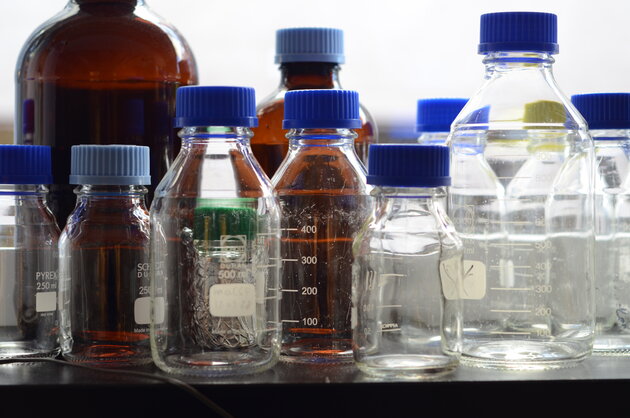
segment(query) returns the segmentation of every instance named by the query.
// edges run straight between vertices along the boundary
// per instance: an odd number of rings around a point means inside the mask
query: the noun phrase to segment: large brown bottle
[[[175,108],[175,92],[179,86],[197,84],[197,72],[195,60],[185,40],[174,28],[152,13],[142,0],[69,0],[64,10],[38,28],[27,41],[19,57],[16,74],[16,104],[15,141],[19,144],[51,145],[53,154],[53,184],[50,189],[50,205],[62,228],[75,203],[75,196],[68,182],[70,171],[70,151],[73,144],[128,144],[149,146],[151,150],[151,183],[149,197],[180,149],[173,123]]]
[[[280,87],[258,105],[257,110],[259,126],[253,129],[254,135],[251,141],[252,151],[267,175],[272,178],[288,151],[289,142],[285,135],[289,131],[281,129],[284,116],[284,97],[287,91],[307,89],[341,89],[338,74],[344,58],[343,30],[327,28],[289,28],[276,31],[276,54],[275,61],[280,64],[281,76]],[[360,115],[362,122],[362,128],[357,130],[358,137],[355,141],[355,149],[361,161],[367,165],[368,145],[377,141],[377,128],[374,120],[365,108],[361,106]]]

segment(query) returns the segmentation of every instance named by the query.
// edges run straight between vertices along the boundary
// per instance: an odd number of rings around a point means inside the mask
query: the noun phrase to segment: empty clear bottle
[[[150,184],[150,160],[148,147],[127,145],[78,145],[71,148],[71,184],[81,184],[74,190],[77,195],[76,207],[69,217],[60,239],[60,292],[61,352],[66,360],[94,366],[109,367],[131,366],[151,362],[149,333],[150,315],[150,278],[149,274],[150,246],[149,214],[145,205],[146,185]]]
[[[230,375],[250,373],[270,368],[278,361],[280,347],[279,294],[279,208],[269,180],[252,154],[249,141],[252,136],[251,127],[256,125],[254,90],[249,87],[181,87],[177,93],[176,123],[181,128],[182,148],[173,165],[158,186],[151,209],[153,278],[152,289],[154,312],[151,335],[153,358],[157,365],[166,372],[195,375]]]
[[[594,142],[596,166],[595,175],[595,286],[596,332],[593,350],[596,354],[630,355],[630,93],[576,94],[571,101],[587,121]]]
[[[44,185],[52,181],[51,162],[51,149],[45,146],[0,145],[0,358],[15,357],[55,357],[59,352],[57,319],[58,257],[57,247],[59,232],[55,219],[45,202],[48,190]]]
[[[418,142],[425,145],[444,145],[449,134],[451,125],[453,121],[458,115],[469,99],[461,98],[432,98],[430,99],[420,99],[417,103],[417,122],[416,129],[420,134]]]
[[[367,183],[375,186],[371,193],[375,200],[372,214],[355,240],[354,247],[353,286],[353,341],[354,358],[360,370],[373,375],[389,377],[418,378],[441,375],[454,369],[458,363],[457,355],[461,342],[461,303],[460,296],[463,273],[463,257],[462,244],[444,210],[440,201],[445,197],[449,183],[449,150],[446,146],[426,145],[382,145],[371,145]]]
[[[593,145],[582,117],[559,90],[552,74],[553,54],[558,53],[556,16],[548,13],[508,12],[486,14],[481,17],[481,42],[479,46],[486,68],[485,82],[464,108],[453,125],[449,139],[452,155],[452,185],[449,198],[449,213],[464,244],[465,260],[462,360],[470,364],[487,367],[533,369],[559,367],[581,360],[591,352],[594,331],[593,276],[593,210],[592,187]]]
[[[282,213],[281,253],[283,262],[281,315],[283,326],[282,354],[284,359],[305,362],[335,362],[352,360],[351,310],[352,242],[368,214],[368,187],[365,180],[365,170],[354,149],[355,129],[361,126],[357,92],[342,90],[300,90],[286,93],[284,128],[289,129],[289,153],[272,180],[281,203]]]
[[[280,64],[281,78],[279,87],[258,105],[257,112],[260,123],[254,130],[255,135],[252,139],[252,148],[255,156],[268,176],[272,177],[286,156],[290,144],[281,123],[284,117],[284,98],[287,91],[302,89],[341,89],[339,78],[340,65],[345,63],[343,31],[339,29],[327,28],[287,28],[276,31],[276,53],[275,62]],[[360,107],[360,116],[363,124],[358,131],[355,146],[357,154],[363,163],[367,164],[368,145],[377,141],[378,135],[375,121],[365,107]]]

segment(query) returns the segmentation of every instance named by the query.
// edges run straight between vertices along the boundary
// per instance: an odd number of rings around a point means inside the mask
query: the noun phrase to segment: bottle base
[[[58,347],[53,349],[43,349],[30,342],[0,342],[0,359],[17,358],[54,358],[59,354],[60,350]]]
[[[255,351],[243,352],[234,351],[214,352],[203,352],[192,354],[172,354],[162,357],[154,356],[154,362],[160,369],[168,373],[193,376],[231,376],[262,372],[274,366],[278,360],[278,354],[260,349]]]
[[[630,356],[630,335],[624,334],[604,334],[600,335],[596,335],[593,347],[593,354],[600,356]]]
[[[308,339],[302,339],[297,342],[291,343],[286,343],[282,345],[281,360],[287,362],[318,364],[325,364],[353,362],[352,340],[348,339],[324,339],[310,338]]]
[[[457,366],[458,362],[457,358],[437,355],[419,355],[401,354],[399,355],[391,355],[373,356],[357,361],[357,367],[363,372],[371,376],[382,378],[411,379],[415,380],[436,378],[452,372]]]
[[[150,351],[148,348],[141,348],[122,345],[102,344],[100,345],[94,345],[70,352],[62,352],[63,358],[69,362],[78,363],[88,366],[111,368],[139,366],[149,364],[152,362]]]

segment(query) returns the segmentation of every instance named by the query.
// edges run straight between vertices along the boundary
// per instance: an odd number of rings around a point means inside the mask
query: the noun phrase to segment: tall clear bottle
[[[417,120],[416,129],[419,134],[418,142],[425,145],[444,145],[450,132],[451,125],[469,99],[459,98],[431,98],[429,99],[420,99],[417,103]]]
[[[281,203],[282,217],[281,255],[283,264],[281,317],[283,326],[282,354],[284,360],[324,363],[329,362],[352,361],[351,306],[352,242],[368,215],[368,189],[365,170],[354,149],[355,129],[361,126],[357,92],[344,90],[298,90],[287,93],[283,127],[289,130],[289,153],[272,180]]]
[[[269,369],[278,361],[280,346],[279,293],[279,208],[269,180],[252,154],[250,146],[251,127],[256,125],[254,90],[249,87],[182,87],[177,94],[177,125],[181,127],[182,146],[180,153],[169,171],[159,184],[151,209],[152,237],[152,293],[154,314],[151,331],[152,352],[155,363],[165,372],[205,376],[245,374]]]
[[[287,28],[276,31],[276,51],[275,62],[280,64],[281,78],[279,87],[261,102],[257,107],[257,114],[260,122],[258,127],[254,129],[255,136],[252,140],[252,148],[255,156],[268,176],[272,177],[286,156],[289,144],[282,126],[284,115],[284,99],[287,91],[305,89],[341,89],[339,78],[340,65],[345,63],[343,31],[338,29],[324,28]],[[361,125],[357,131],[355,146],[357,154],[363,163],[367,165],[368,145],[377,141],[378,135],[376,123],[365,107],[360,106]]]
[[[449,213],[464,243],[464,324],[462,362],[485,367],[534,369],[560,367],[581,360],[591,352],[594,331],[593,266],[593,145],[584,120],[558,88],[552,73],[553,55],[558,52],[556,15],[547,13],[508,12],[486,14],[481,17],[481,41],[479,47],[486,68],[485,81],[454,122],[449,140],[452,156],[452,184],[449,201]]]
[[[148,203],[159,180],[163,176],[177,154],[179,145],[172,122],[175,114],[175,91],[179,86],[197,83],[197,72],[195,60],[187,43],[177,29],[152,12],[144,0],[68,0],[65,8],[36,29],[26,41],[19,56],[16,69],[15,142],[19,144],[47,145],[52,147],[53,182],[50,186],[49,203],[62,228],[74,206],[73,186],[68,183],[72,145],[109,143],[150,146],[152,171],[154,183],[149,186]]]
[[[462,244],[442,205],[449,183],[449,149],[444,146],[408,144],[380,144],[370,146],[369,168],[367,182],[375,187],[370,194],[374,197],[373,212],[354,241],[353,296],[353,342],[354,358],[359,369],[371,375],[387,377],[418,378],[437,376],[451,371],[457,366],[461,340],[461,291],[463,272],[463,255]]]
[[[572,96],[571,101],[586,120],[594,141],[596,166],[595,175],[595,286],[596,332],[593,350],[595,354],[614,355],[630,355],[630,93],[602,93],[600,94],[584,94]]]
[[[70,183],[80,185],[75,190],[77,196],[75,209],[68,219],[59,241],[60,261],[60,319],[62,356],[68,361],[103,367],[119,367],[151,363],[149,336],[150,310],[149,286],[150,236],[149,215],[145,204],[146,184],[150,184],[149,166],[150,162],[148,147],[124,145],[80,145],[72,147],[72,161]]]
[[[46,204],[47,189],[44,185],[51,181],[51,153],[49,147],[39,146],[0,145],[0,358],[31,357],[54,357],[59,353],[57,313],[58,269],[58,245],[59,231],[55,219]]]

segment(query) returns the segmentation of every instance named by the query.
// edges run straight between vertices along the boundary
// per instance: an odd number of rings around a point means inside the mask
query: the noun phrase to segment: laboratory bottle
[[[593,260],[594,238],[592,179],[593,169],[593,143],[588,133],[585,121],[559,89],[552,73],[553,55],[558,52],[556,14],[535,12],[506,12],[481,15],[479,54],[484,55],[485,81],[454,121],[447,142],[451,149],[452,186],[449,191],[449,214],[464,244],[464,261],[462,362],[480,367],[522,369],[544,369],[573,365],[591,353],[594,333]]]
[[[385,377],[418,378],[438,376],[451,371],[457,366],[461,339],[462,312],[460,294],[463,281],[463,246],[440,201],[446,195],[449,182],[449,148],[443,145],[397,144],[377,144],[370,147],[367,183],[374,187],[371,192],[374,202],[372,213],[354,241],[354,260],[352,286],[353,343],[354,359],[359,369],[368,374]]]
[[[62,228],[74,206],[75,198],[72,185],[68,184],[72,146],[82,144],[121,144],[150,146],[151,170],[154,180],[147,195],[149,204],[155,187],[178,152],[179,144],[172,122],[175,114],[175,91],[180,85],[197,84],[197,72],[195,60],[187,43],[174,27],[153,13],[144,0],[68,0],[64,9],[36,29],[30,36],[23,47],[16,65],[15,143],[52,146],[53,181],[50,187],[49,201],[51,208]]]
[[[595,211],[595,309],[596,313],[594,353],[605,355],[630,355],[630,156],[630,93],[575,94],[571,99],[573,104],[586,120],[594,142],[595,152],[595,183],[594,187]]]
[[[68,361],[100,367],[122,367],[151,363],[149,331],[150,317],[150,235],[149,214],[145,205],[146,185],[150,184],[150,155],[148,147],[128,145],[80,145],[72,147],[70,183],[80,185],[74,190],[77,196],[75,209],[68,219],[59,241],[60,269],[59,267],[60,293],[59,301],[62,355]]]
[[[51,179],[51,152],[49,146],[0,145],[0,358],[33,357],[54,357],[59,353],[57,311],[58,267],[58,249],[59,230],[54,217],[46,204],[47,185]]]
[[[262,371],[273,366],[279,358],[280,338],[279,306],[280,302],[279,275],[281,264],[279,257],[279,205],[269,180],[252,154],[250,146],[251,128],[257,124],[254,89],[245,87],[213,86],[181,87],[177,93],[176,125],[181,127],[182,148],[173,165],[159,185],[151,208],[152,236],[152,291],[154,314],[151,331],[152,353],[155,362],[164,372],[204,376],[236,375]]]
[[[282,359],[287,361],[326,363],[352,361],[351,296],[352,266],[353,261],[352,242],[368,215],[369,189],[366,183],[364,166],[357,156],[353,142],[357,136],[354,130],[361,126],[357,92],[345,90],[298,90],[287,93],[283,127],[289,130],[289,153],[272,180],[281,203],[281,254],[283,266],[281,284],[282,291],[281,318],[283,327],[282,344]]]
[[[459,98],[429,98],[417,100],[417,119],[416,130],[420,135],[417,142],[426,145],[444,145],[450,131],[451,124],[469,99]]]
[[[252,148],[255,156],[268,176],[272,177],[286,156],[289,145],[286,135],[287,131],[281,127],[284,116],[284,101],[287,91],[302,89],[341,89],[339,78],[340,65],[345,63],[343,31],[339,29],[307,27],[309,28],[289,28],[281,29],[276,32],[276,49],[275,62],[280,65],[281,80],[279,86],[256,107],[260,125],[253,130],[255,135],[252,140]],[[376,123],[366,108],[360,104],[360,116],[362,124],[357,131],[358,136],[355,142],[355,149],[362,162],[367,165],[368,145],[377,141],[378,135]]]

